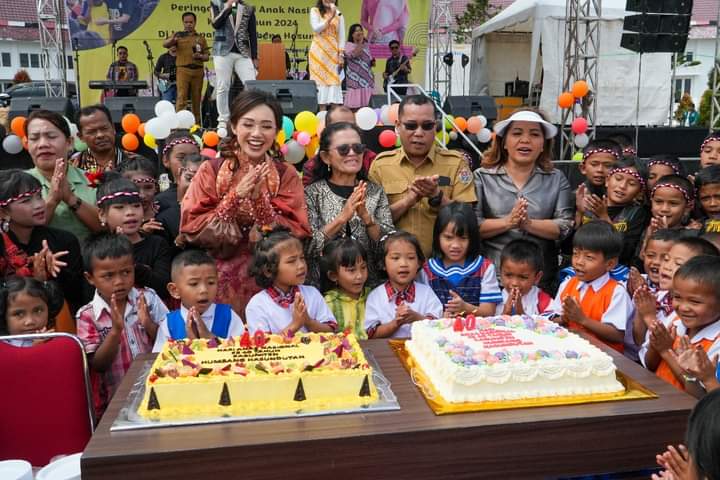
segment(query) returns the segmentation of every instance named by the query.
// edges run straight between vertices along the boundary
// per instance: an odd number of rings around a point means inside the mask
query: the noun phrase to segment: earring
[[[10,221],[6,218],[2,218],[4,219],[0,220],[0,230],[4,233],[5,233],[9,232],[10,228]]]
[[[104,227],[102,228],[106,227],[106,222],[104,220],[100,220],[100,223],[101,227]]]

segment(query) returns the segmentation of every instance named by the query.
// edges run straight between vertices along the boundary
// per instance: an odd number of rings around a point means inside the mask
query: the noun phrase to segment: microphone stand
[[[147,53],[147,58],[149,66],[150,78],[150,84],[151,96],[155,97],[155,89],[154,60],[152,51],[147,41],[143,39],[143,43],[146,49]]]
[[[298,66],[296,46],[296,38],[298,34],[298,25],[296,22],[294,29],[294,33],[292,37],[292,40],[290,48],[290,52],[292,52],[292,61],[291,63],[292,69],[289,73],[292,78],[296,80],[299,78],[297,74],[298,70]]]
[[[72,47],[74,52],[74,56],[76,81],[76,87],[78,107],[82,108],[81,98],[80,91],[81,93],[80,73],[79,46],[77,38],[72,38]],[[70,96],[68,92],[68,97]]]

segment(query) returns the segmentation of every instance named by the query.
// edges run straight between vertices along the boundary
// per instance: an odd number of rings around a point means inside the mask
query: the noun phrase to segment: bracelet
[[[76,196],[76,201],[71,204],[68,205],[69,209],[73,212],[77,212],[81,206],[82,204],[82,200],[81,198]]]

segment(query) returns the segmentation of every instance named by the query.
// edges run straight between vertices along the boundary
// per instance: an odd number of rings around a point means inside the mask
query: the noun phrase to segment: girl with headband
[[[701,218],[702,226],[701,232],[704,234],[711,233],[720,233],[720,165],[712,165],[698,171],[695,177],[695,185],[699,207],[698,211],[702,212]]]
[[[664,176],[669,175],[678,175],[686,178],[686,173],[684,168],[677,156],[665,154],[661,154],[650,157],[647,164],[648,172],[648,178],[647,189],[648,195],[659,179]]]
[[[576,212],[575,217],[575,226],[578,227],[590,220],[592,216],[586,216],[584,209],[584,198],[588,195],[595,195],[601,198],[605,193],[605,185],[609,170],[622,158],[622,149],[618,144],[611,140],[598,139],[590,142],[583,150],[583,159],[579,166],[579,171],[585,178],[584,182],[579,185],[575,193]]]
[[[660,229],[683,229],[688,222],[694,205],[694,190],[690,181],[686,178],[676,175],[668,175],[659,179],[656,184],[650,192],[651,216],[650,224],[647,228],[641,248],[644,250],[646,239],[652,236],[654,232]]]
[[[164,167],[169,173],[171,177],[171,183],[170,188],[156,195],[155,199],[158,205],[158,214],[166,209],[177,205],[177,183],[182,165],[183,158],[189,155],[200,153],[200,147],[188,130],[184,129],[179,129],[170,134],[165,141],[161,154],[161,160]]]
[[[720,132],[711,132],[702,143],[700,149],[700,168],[704,168],[710,165],[720,164]]]
[[[143,207],[143,222],[141,230],[144,234],[162,233],[163,227],[161,223],[155,219],[158,208],[155,197],[158,190],[157,171],[154,164],[149,160],[144,157],[136,156],[121,165],[119,171],[123,177],[133,182],[137,187],[139,191]]]
[[[133,253],[135,265],[135,283],[137,287],[149,287],[155,290],[162,299],[169,299],[167,285],[170,281],[170,267],[172,259],[171,249],[165,240],[157,235],[142,235],[141,230],[143,215],[143,208],[140,193],[136,185],[128,179],[116,177],[112,180],[113,175],[106,174],[105,182],[98,187],[98,200],[99,218],[102,225],[111,232],[126,236],[133,245]]]

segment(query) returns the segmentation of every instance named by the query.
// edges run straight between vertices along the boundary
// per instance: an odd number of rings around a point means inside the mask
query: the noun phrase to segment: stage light
[[[452,66],[454,62],[454,58],[452,53],[448,53],[443,56],[443,62],[448,66]]]
[[[461,57],[461,64],[462,68],[465,68],[469,63],[470,59],[467,54],[462,54]]]

